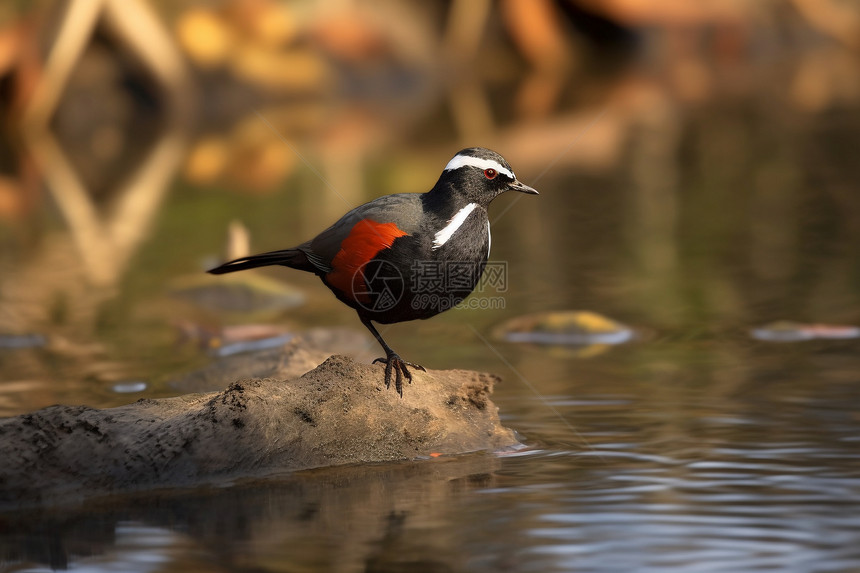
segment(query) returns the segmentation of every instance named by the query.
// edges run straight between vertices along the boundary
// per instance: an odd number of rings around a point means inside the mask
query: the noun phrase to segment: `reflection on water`
[[[229,569],[246,570],[288,567],[345,571],[372,569],[389,564],[425,571],[456,564],[464,560],[455,535],[442,527],[465,494],[488,486],[500,460],[486,455],[412,463],[320,470],[222,489],[149,495],[145,498],[99,502],[83,513],[72,511],[49,512],[35,520],[27,514],[0,518],[0,524],[13,534],[0,541],[0,554],[10,561],[51,563],[55,566],[90,567],[104,561],[104,548],[125,561],[148,545],[150,558],[161,562],[162,570],[207,570],[214,562]],[[37,541],[46,528],[56,534],[40,546]],[[132,525],[146,535],[130,539]],[[420,543],[414,543],[407,532],[420,533]],[[118,551],[123,540],[126,551]]]
[[[0,516],[0,570],[57,569],[141,571],[570,571],[850,571],[860,569],[859,341],[832,336],[860,324],[860,168],[857,160],[860,95],[856,9],[844,3],[793,0],[783,5],[739,1],[717,10],[696,4],[682,10],[663,2],[449,2],[323,3],[264,0],[178,5],[131,0],[0,8],[0,415],[14,415],[57,402],[109,406],[176,392],[167,382],[209,362],[200,342],[232,333],[275,328],[283,337],[310,327],[358,324],[314,278],[275,269],[235,288],[276,304],[222,304],[225,294],[207,291],[219,304],[200,304],[198,274],[222,253],[227,228],[250,230],[239,249],[269,250],[303,242],[351,206],[385,193],[427,190],[455,150],[470,144],[499,150],[542,196],[528,205],[504,196],[493,205],[493,258],[508,263],[504,308],[453,311],[423,323],[392,326],[403,353],[433,367],[498,371],[506,379],[495,395],[503,419],[531,448],[517,453],[321,471],[228,487],[111,498]],[[510,318],[555,310],[597,312],[649,335],[603,351],[519,345],[489,336]]]

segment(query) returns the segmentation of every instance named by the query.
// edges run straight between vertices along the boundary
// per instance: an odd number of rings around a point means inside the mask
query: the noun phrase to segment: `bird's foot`
[[[386,388],[390,387],[392,376],[394,374],[395,388],[402,398],[403,393],[402,388],[403,379],[405,378],[407,382],[411,384],[412,380],[412,375],[406,366],[426,372],[426,369],[421,365],[405,361],[400,356],[395,353],[391,353],[384,358],[378,358],[373,361],[374,364],[378,362],[386,364],[385,371],[385,380]]]

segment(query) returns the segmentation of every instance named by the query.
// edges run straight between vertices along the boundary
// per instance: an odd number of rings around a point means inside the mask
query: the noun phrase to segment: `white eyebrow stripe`
[[[470,203],[459,210],[452,218],[446,226],[435,234],[432,249],[434,250],[443,246],[462,225],[471,213],[477,207],[477,203]]]
[[[462,167],[469,166],[475,167],[483,170],[491,168],[498,172],[506,175],[512,179],[517,179],[512,171],[504,167],[496,161],[491,159],[486,159],[465,155],[457,155],[451,159],[444,169],[446,171],[458,169]]]

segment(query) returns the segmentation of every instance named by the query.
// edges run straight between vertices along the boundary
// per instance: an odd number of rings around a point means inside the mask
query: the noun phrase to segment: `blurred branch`
[[[47,134],[37,141],[32,142],[31,149],[45,175],[50,190],[68,223],[72,238],[87,269],[90,280],[97,285],[113,285],[120,276],[135,249],[144,238],[149,224],[156,213],[178,163],[183,155],[183,138],[174,132],[164,135],[132,174],[127,183],[117,190],[117,199],[104,214],[100,213],[87,190],[63,151],[52,136]]]
[[[489,16],[491,4],[489,0],[454,0],[449,11],[445,35],[443,43],[448,61],[470,62],[475,56],[481,40],[484,36],[484,31]]]
[[[36,86],[31,99],[24,113],[23,123],[28,126],[45,125],[55,109],[74,66],[80,58],[92,34],[103,6],[104,0],[81,0],[74,2],[69,2],[60,29],[47,57],[43,75]]]
[[[46,126],[56,108],[71,74],[92,38],[101,18],[111,31],[138,56],[168,94],[174,117],[182,117],[181,111],[189,101],[189,87],[182,61],[170,37],[148,5],[140,0],[76,0],[67,2],[66,7],[58,33],[51,46],[43,73],[36,86],[32,97],[24,112],[22,122],[26,129],[40,129]]]
[[[134,51],[165,89],[168,94],[174,119],[182,118],[190,100],[190,91],[191,85],[182,59],[171,37],[162,24],[158,16],[146,2],[138,0],[105,0],[104,12],[105,22],[128,47]]]
[[[860,13],[857,9],[857,3],[852,3],[853,8],[849,8],[846,2],[835,2],[831,0],[793,0],[794,5],[812,26],[829,35],[851,49],[860,49]]]

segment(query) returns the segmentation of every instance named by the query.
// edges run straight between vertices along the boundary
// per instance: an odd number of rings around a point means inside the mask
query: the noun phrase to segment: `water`
[[[666,30],[641,31],[639,51],[623,66],[584,51],[589,66],[559,76],[556,94],[511,54],[512,47],[490,43],[465,68],[476,77],[439,78],[406,57],[389,76],[385,64],[349,76],[344,93],[307,101],[247,102],[242,91],[218,100],[216,73],[199,122],[206,134],[196,138],[178,126],[140,138],[100,134],[102,156],[126,140],[131,146],[108,171],[86,161],[86,109],[71,109],[79,127],[58,144],[83,140],[68,153],[91,188],[92,205],[79,200],[53,149],[18,149],[4,143],[0,199],[0,416],[12,416],[60,402],[106,407],[193,390],[174,381],[212,361],[211,342],[228,326],[275,325],[290,333],[317,326],[362,327],[315,277],[280,269],[265,273],[304,296],[305,304],[243,314],[213,310],[172,294],[222,258],[227,227],[235,220],[245,224],[253,251],[281,248],[306,240],[351,206],[385,193],[426,190],[459,147],[478,144],[499,150],[540,197],[502,196],[492,206],[492,260],[504,265],[505,286],[477,293],[474,300],[502,301],[450,311],[429,321],[381,328],[403,357],[431,368],[486,369],[504,377],[493,396],[503,422],[521,436],[523,450],[310,471],[205,488],[121,495],[0,515],[0,571],[319,571],[860,572],[860,340],[757,341],[753,329],[781,320],[812,324],[860,326],[860,165],[856,160],[860,132],[857,54],[811,39],[806,27],[777,20],[803,30],[791,36],[722,27],[699,34],[699,48],[673,36],[685,60],[659,42]],[[624,345],[585,348],[515,344],[493,337],[494,327],[517,315],[550,310],[587,310],[633,325],[639,337]],[[133,173],[149,174],[150,191],[137,195],[121,184]],[[135,124],[159,108],[148,104],[145,115],[123,106],[105,106]],[[369,338],[357,358],[368,361],[379,354]],[[107,53],[101,45],[89,73],[97,75]],[[144,201],[126,213],[116,207],[123,198]],[[80,219],[91,205],[96,223]]]
[[[504,309],[453,311],[426,323],[397,325],[388,330],[402,354],[436,368],[457,367],[495,371],[505,378],[494,396],[504,424],[516,430],[528,448],[522,452],[317,471],[219,488],[136,495],[0,516],[0,561],[5,571],[41,571],[56,568],[84,571],[594,571],[736,571],[839,572],[860,570],[860,342],[849,340],[770,343],[753,339],[749,328],[780,317],[850,323],[858,318],[858,291],[850,274],[854,249],[839,238],[847,229],[819,227],[812,212],[798,231],[820,247],[798,253],[786,281],[757,277],[740,244],[720,243],[719,237],[746,237],[746,224],[735,207],[718,222],[707,214],[699,225],[689,219],[691,206],[680,209],[676,260],[666,272],[643,271],[640,246],[625,237],[635,223],[619,198],[614,210],[605,210],[611,180],[582,187],[575,176],[557,175],[544,179],[543,195],[534,202],[522,200],[494,228],[494,257],[508,262],[510,278]],[[165,317],[180,308],[157,286],[125,302],[96,336],[102,343],[75,353],[45,347],[2,349],[4,414],[11,415],[58,401],[108,406],[129,401],[114,385],[132,379],[149,385],[132,397],[171,395],[170,375],[206,360],[192,347],[177,344]],[[633,324],[647,335],[627,345],[587,351],[506,343],[489,336],[493,326],[516,313],[557,308],[592,308]],[[272,275],[296,281],[314,297],[298,324],[353,324],[355,318],[326,297],[321,285],[286,272]],[[156,257],[146,248],[126,284],[162,282],[148,277]],[[167,203],[179,213],[202,207],[211,198],[199,195]],[[202,244],[177,257],[188,268],[213,245]],[[293,235],[264,220],[250,225],[260,233]],[[719,244],[720,257],[697,251],[700,244]],[[121,334],[129,325],[139,325],[138,335]],[[266,247],[283,240],[265,236]],[[167,219],[156,233],[170,232]],[[716,237],[701,227],[718,226]]]
[[[853,415],[843,409],[842,402],[856,403],[857,393],[849,384],[797,377],[787,372],[769,383],[766,373],[752,373],[747,384],[722,388],[715,383],[692,390],[662,389],[653,385],[674,385],[671,376],[623,394],[607,393],[555,397],[556,408],[578,422],[578,432],[593,446],[570,452],[557,447],[541,453],[539,483],[547,491],[521,490],[516,503],[540,505],[526,532],[536,546],[529,549],[544,560],[538,570],[620,571],[624,570],[743,571],[761,570],[798,571],[854,570],[858,556],[856,519],[858,482],[857,435]],[[530,472],[529,467],[511,468],[523,480]],[[551,437],[562,440],[564,431],[558,430]]]
[[[819,362],[820,376],[766,367],[722,373],[721,343],[705,342],[695,377],[683,366],[668,372],[660,358],[677,343],[669,341],[610,353],[592,360],[586,368],[567,360],[569,391],[536,395],[509,376],[496,395],[504,423],[519,430],[529,449],[498,455],[479,454],[417,462],[326,469],[214,489],[171,492],[95,501],[72,509],[43,511],[2,518],[4,558],[22,562],[20,570],[40,570],[23,563],[41,563],[87,571],[151,571],[223,570],[450,571],[853,571],[859,565],[860,458],[857,454],[856,383],[838,372],[857,371],[850,354],[800,348],[807,359]],[[550,386],[545,380],[534,379],[535,388]],[[799,350],[784,348],[782,359]]]

